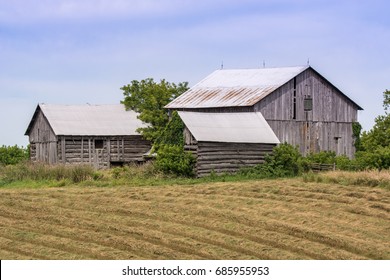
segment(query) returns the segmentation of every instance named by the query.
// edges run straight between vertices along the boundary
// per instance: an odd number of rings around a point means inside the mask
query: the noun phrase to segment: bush
[[[368,151],[360,152],[356,153],[356,161],[359,166],[363,169],[376,169],[380,170],[385,169],[389,169],[390,167],[390,147],[379,147],[372,151]]]
[[[194,176],[195,159],[191,153],[185,152],[182,146],[176,145],[162,145],[159,149],[157,154],[156,163],[156,168],[164,173],[173,174],[181,176],[188,176],[186,177]]]
[[[10,146],[4,146],[4,145],[0,147],[0,164],[7,165],[13,165],[29,159],[29,150],[28,148],[20,147],[16,146],[18,145]]]
[[[262,177],[278,177],[295,176],[301,173],[302,169],[302,157],[299,152],[298,148],[286,143],[284,143],[279,145],[274,148],[271,154],[266,155],[265,159],[265,163],[256,166],[252,168],[245,168],[239,171],[239,174],[249,177],[253,176]]]
[[[286,143],[284,143],[275,147],[272,154],[267,155],[265,161],[264,165],[264,169],[272,175],[277,177],[290,176],[294,176],[298,175],[301,171],[301,161],[302,157],[298,149],[298,148]]]
[[[306,157],[309,162],[311,163],[328,164],[332,164],[336,162],[336,153],[333,151],[323,151],[316,153],[312,153],[310,154]]]

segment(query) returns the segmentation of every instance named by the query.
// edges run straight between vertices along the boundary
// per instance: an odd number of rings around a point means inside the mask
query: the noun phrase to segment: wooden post
[[[66,162],[65,146],[66,140],[65,142],[65,137],[62,137],[61,140],[61,147],[62,159],[64,165]]]
[[[91,140],[92,139],[88,138],[88,150],[89,162],[91,165]]]
[[[83,157],[83,137],[81,137],[81,162],[82,164],[84,160],[83,159],[84,155]]]

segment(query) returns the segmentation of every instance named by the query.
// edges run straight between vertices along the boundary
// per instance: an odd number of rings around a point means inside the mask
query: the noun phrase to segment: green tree
[[[383,102],[383,106],[385,110],[387,116],[388,112],[389,108],[390,110],[390,91],[388,90],[386,90],[383,94],[383,98],[384,98]]]
[[[390,168],[390,115],[388,111],[390,108],[390,91],[386,90],[383,94],[383,106],[385,110],[385,115],[380,115],[375,118],[375,123],[372,129],[367,132],[363,132],[361,139],[361,143],[362,151],[356,154],[356,158],[359,163],[365,167],[382,169],[383,168]]]
[[[361,139],[362,150],[365,151],[372,152],[379,148],[390,147],[390,114],[387,112],[390,108],[390,91],[386,90],[383,94],[383,106],[385,110],[385,115],[380,115],[375,118],[375,123],[372,129],[367,132],[363,132]]]
[[[144,128],[139,128],[138,131],[147,139],[153,143],[160,137],[169,121],[169,117],[164,106],[187,90],[188,88],[188,82],[183,82],[178,84],[166,82],[163,78],[158,84],[152,78],[148,78],[140,81],[134,80],[129,84],[122,87],[124,98],[122,102],[127,108],[133,110],[139,114],[138,118],[143,122],[148,124],[148,126]]]

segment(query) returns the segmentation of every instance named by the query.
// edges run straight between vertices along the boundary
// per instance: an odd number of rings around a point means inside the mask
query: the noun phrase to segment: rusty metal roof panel
[[[109,105],[65,105],[39,104],[38,108],[40,108],[47,119],[53,130],[56,135],[68,135],[81,136],[85,135],[94,136],[111,136],[138,135],[137,128],[146,126],[137,118],[137,113],[133,111],[127,111],[123,104]]]
[[[166,108],[172,109],[189,108],[204,108],[221,107],[244,106],[251,106],[253,105],[296,76],[308,68],[310,66],[302,66],[300,67],[268,68],[258,69],[246,69],[218,70],[214,72],[180,96],[167,105]]]
[[[276,144],[280,143],[279,140],[269,125],[260,112],[228,113],[208,113],[198,112],[178,111],[179,115],[185,124],[197,141],[221,142],[238,143],[265,143]]]

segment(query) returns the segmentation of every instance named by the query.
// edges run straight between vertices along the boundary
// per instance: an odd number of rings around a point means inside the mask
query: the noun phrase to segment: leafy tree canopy
[[[188,82],[183,82],[178,84],[166,82],[164,79],[157,83],[152,78],[148,78],[140,81],[134,80],[129,84],[122,87],[124,98],[122,102],[126,107],[139,113],[139,119],[150,125],[145,128],[139,128],[138,131],[147,139],[154,143],[162,134],[169,120],[167,110],[163,107],[188,89]]]
[[[363,132],[362,136],[361,141],[362,146],[365,151],[373,152],[379,148],[390,148],[390,114],[387,112],[390,108],[390,91],[386,90],[383,94],[384,99],[383,102],[383,106],[385,110],[385,115],[381,115],[375,118],[375,124],[371,130],[367,132]]]

